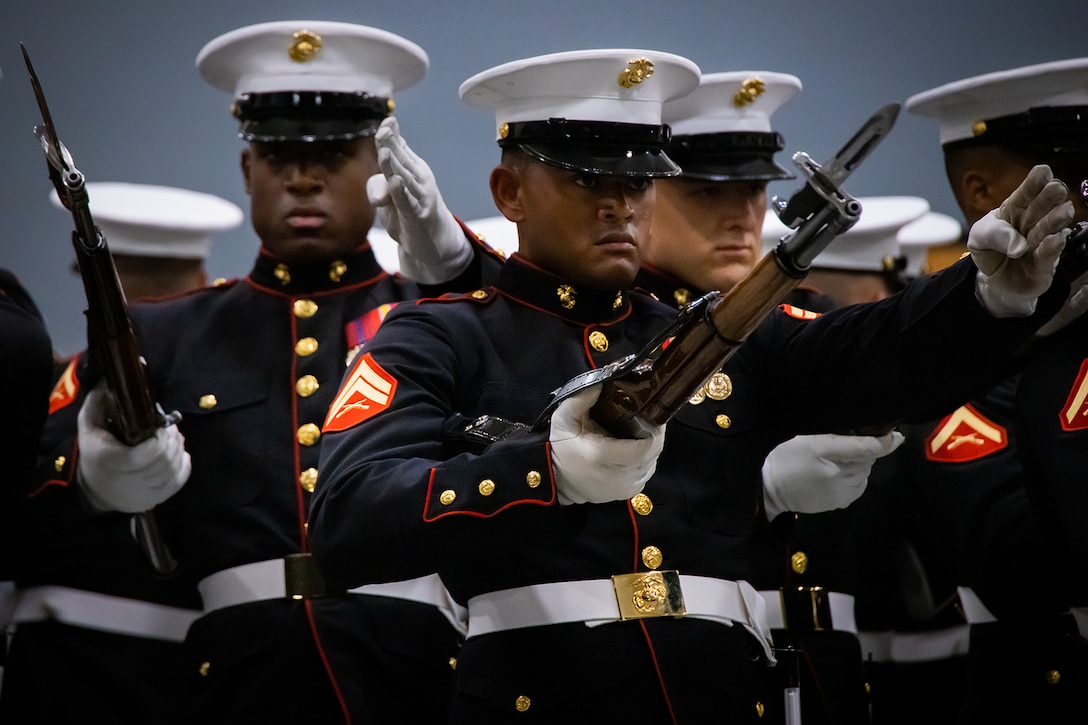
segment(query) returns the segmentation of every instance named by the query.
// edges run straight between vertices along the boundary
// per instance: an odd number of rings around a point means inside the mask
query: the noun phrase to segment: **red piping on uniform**
[[[832,714],[831,708],[821,680],[819,676],[819,672],[812,662],[810,654],[806,648],[798,643],[797,650],[802,657],[808,670],[819,695],[823,708],[824,713],[830,718]]]
[[[645,624],[645,620],[639,620],[639,624],[647,643],[654,666],[655,672],[659,681],[660,687],[673,725],[679,725],[675,715],[656,654],[653,644]]]
[[[339,685],[321,642],[317,629],[315,618],[312,608],[312,600],[306,599],[304,605],[315,645],[344,716],[345,725],[351,725],[351,716]]]
[[[670,698],[661,672],[652,641],[646,628],[644,620],[640,620],[639,624],[646,641],[660,686],[662,694],[665,700],[673,725],[677,725],[677,721],[672,707]],[[632,504],[628,500],[627,507],[632,526],[634,546],[634,562],[632,571],[637,571],[639,564],[639,531],[635,514]]]

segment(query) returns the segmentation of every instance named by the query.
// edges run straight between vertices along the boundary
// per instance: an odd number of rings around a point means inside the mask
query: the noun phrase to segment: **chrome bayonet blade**
[[[54,160],[63,163],[66,153],[60,144],[42,88],[27,51],[21,42],[20,45],[36,99],[43,121],[42,126],[35,126],[35,132],[42,144],[52,165]],[[60,168],[62,172],[67,169]]]
[[[821,173],[836,187],[840,187],[842,183],[871,152],[890,132],[895,123],[900,110],[900,104],[893,103],[885,106],[872,115],[832,159],[821,167]]]
[[[69,195],[72,189],[83,187],[83,176],[75,167],[71,154],[58,138],[42,88],[25,46],[21,42],[20,45],[43,122],[34,127],[34,132],[41,145],[47,161],[50,179],[65,207],[70,209]]]

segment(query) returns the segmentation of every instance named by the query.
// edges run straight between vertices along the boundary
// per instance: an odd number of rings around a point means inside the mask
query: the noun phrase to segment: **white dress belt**
[[[855,599],[853,595],[833,591],[826,592],[831,616],[831,628],[835,631],[845,631],[858,634],[854,611],[854,603]],[[784,603],[781,590],[760,590],[759,593],[763,598],[766,604],[768,624],[773,629],[787,629]]]
[[[183,641],[191,623],[201,615],[199,611],[60,586],[40,586],[17,590],[11,620],[12,624],[53,620],[69,625],[133,636],[176,642]]]
[[[268,599],[281,599],[287,597],[285,568],[283,559],[275,559],[241,565],[217,572],[202,579],[197,585],[201,595],[205,613],[232,606]],[[351,589],[348,593],[396,598],[432,605],[463,635],[467,630],[467,617],[465,608],[454,601],[436,573],[413,579],[388,583],[370,584]]]
[[[959,600],[964,617],[969,624],[979,624],[996,622],[997,618],[990,611],[972,589],[968,587],[958,586],[957,591]]]
[[[506,630],[578,622],[591,626],[622,621],[613,581],[609,579],[596,579],[545,583],[485,593],[468,600],[468,638]],[[714,621],[729,626],[740,624],[758,639],[769,662],[775,662],[766,620],[765,603],[752,586],[744,581],[734,581],[689,575],[678,575],[687,617]]]
[[[962,610],[965,618],[969,624],[985,624],[999,621],[995,615],[988,609],[978,596],[970,587],[957,587],[957,591]],[[1088,607],[1072,607],[1068,612],[1074,619],[1080,636],[1088,639]]]
[[[858,635],[862,649],[863,659],[881,662],[914,663],[940,660],[967,655],[969,646],[969,625],[963,624],[943,629],[924,632],[862,631]]]

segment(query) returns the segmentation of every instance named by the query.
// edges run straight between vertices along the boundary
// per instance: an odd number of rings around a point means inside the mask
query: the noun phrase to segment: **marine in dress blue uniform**
[[[1015,420],[1016,368],[985,395],[973,398],[914,432],[903,448],[919,458],[915,465],[901,467],[901,472],[914,471],[918,477],[906,484],[922,493],[913,499],[928,527],[921,529],[930,549],[951,564],[958,589],[953,603],[970,625],[964,709],[958,722],[990,722],[1001,719],[1036,722],[1066,722],[1083,717],[1081,666],[1069,664],[1081,657],[1073,616],[1065,613],[1071,603],[1058,556],[1051,551],[1027,492],[1021,443],[1025,432]],[[984,215],[991,204],[1027,175],[1035,164],[1045,163],[1077,196],[1087,150],[1082,141],[1088,97],[1084,90],[1088,59],[1072,59],[1002,71],[960,80],[917,94],[906,101],[908,111],[936,119],[952,190],[969,224]]]
[[[331,586],[348,587],[439,572],[454,598],[469,608],[469,636],[460,654],[452,722],[591,722],[609,720],[758,722],[767,705],[762,669],[772,655],[760,597],[748,583],[750,532],[758,509],[763,459],[777,443],[798,433],[848,428],[922,413],[962,396],[973,380],[996,377],[999,364],[1039,323],[1039,319],[994,319],[974,299],[975,269],[970,259],[884,303],[803,319],[778,311],[763,324],[726,366],[732,393],[683,410],[669,423],[656,471],[639,494],[608,502],[565,505],[561,475],[553,465],[559,441],[547,430],[510,436],[483,448],[463,438],[463,420],[485,415],[531,424],[557,388],[573,376],[640,350],[676,315],[672,308],[626,288],[637,273],[639,235],[648,223],[645,178],[675,173],[662,151],[665,139],[653,103],[693,88],[698,71],[690,61],[655,52],[619,49],[556,54],[514,62],[484,72],[461,84],[464,100],[494,108],[504,163],[492,173],[492,192],[504,216],[518,215],[520,245],[490,288],[396,307],[355,359],[326,418],[310,533],[315,559]],[[972,373],[953,381],[925,344],[938,337]],[[968,342],[950,334],[953,317],[978,326],[979,337]],[[1038,305],[1043,316],[1061,304],[1067,290],[1059,289]],[[572,252],[585,243],[600,271]],[[621,608],[650,616],[620,622]],[[671,609],[682,589],[686,615]],[[541,188],[514,183],[521,175],[537,180]],[[558,216],[545,222],[536,212],[555,208]]]
[[[23,514],[26,492],[33,486],[35,453],[48,410],[48,398],[52,364],[52,344],[35,303],[15,274],[8,269],[0,269],[0,327],[3,343],[0,347],[0,370],[6,379],[14,382],[6,396],[0,450],[0,457],[9,473],[2,491],[2,517],[3,555],[0,559],[0,623],[7,630],[13,603],[14,582],[20,560],[15,554],[27,544],[19,540],[20,518]],[[0,677],[3,673],[7,650],[6,645],[0,652]]]
[[[76,418],[87,389],[79,383],[87,356],[81,353],[57,365],[42,442],[37,478],[27,491],[21,530],[38,543],[22,548],[10,646],[12,658],[7,687],[0,693],[0,719],[17,717],[20,722],[59,722],[84,718],[136,723],[179,721],[183,692],[180,662],[181,642],[201,603],[194,585],[182,579],[157,576],[133,537],[131,516],[119,512],[89,518],[81,502],[66,489],[75,481]],[[238,226],[244,219],[242,210],[225,199],[191,190],[141,184],[90,182],[87,186],[95,220],[108,244],[127,300],[134,301],[204,286],[204,261],[212,246],[212,233]],[[50,199],[62,209],[54,190]],[[61,689],[68,697],[51,696]]]
[[[800,663],[802,722],[870,723],[869,681],[855,623],[854,604],[862,574],[859,570],[852,523],[858,499],[820,512],[776,512],[771,521],[759,520],[753,546],[753,584],[771,598],[769,603],[776,606],[776,643],[797,649]],[[902,288],[900,273],[903,264],[898,238],[903,229],[923,218],[930,205],[919,197],[897,196],[893,197],[858,197],[863,209],[860,220],[845,233],[835,238],[814,260],[806,282],[824,295],[822,311],[853,304],[880,301]],[[789,230],[770,212],[764,225],[764,247],[770,249]],[[766,476],[778,470],[769,459],[764,468]],[[816,470],[807,476],[813,486],[819,485]],[[870,457],[864,463],[877,465]],[[837,468],[850,464],[836,462]]]
[[[373,138],[393,109],[392,92],[419,81],[427,69],[427,56],[417,45],[391,33],[361,25],[313,21],[286,21],[243,27],[212,40],[198,55],[198,68],[207,81],[232,93],[242,139],[250,142],[241,159],[254,225],[263,246],[249,275],[169,301],[132,309],[155,395],[166,410],[177,410],[192,471],[178,492],[155,508],[163,534],[179,564],[179,575],[199,588],[203,614],[188,630],[182,664],[190,690],[185,719],[203,722],[445,722],[463,623],[436,576],[356,592],[327,587],[311,562],[307,533],[310,499],[318,473],[319,427],[350,357],[393,304],[422,295],[420,285],[380,268],[365,238],[375,212],[365,199],[368,177],[379,174],[382,155]],[[441,280],[455,290],[459,282],[477,286],[484,270],[501,262],[459,226],[443,205],[468,261]]]

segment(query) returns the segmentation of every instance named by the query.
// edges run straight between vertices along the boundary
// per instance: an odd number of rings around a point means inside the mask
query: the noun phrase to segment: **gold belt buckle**
[[[286,596],[295,599],[309,599],[324,596],[326,592],[326,586],[323,578],[313,561],[310,553],[289,554],[284,559],[284,568]]]
[[[833,629],[829,595],[823,587],[815,586],[800,586],[802,587],[782,588],[782,595],[784,622],[787,629],[797,631],[820,631]]]
[[[678,571],[671,570],[615,575],[611,577],[619,609],[621,621],[666,616],[682,617],[686,615],[686,611]]]

